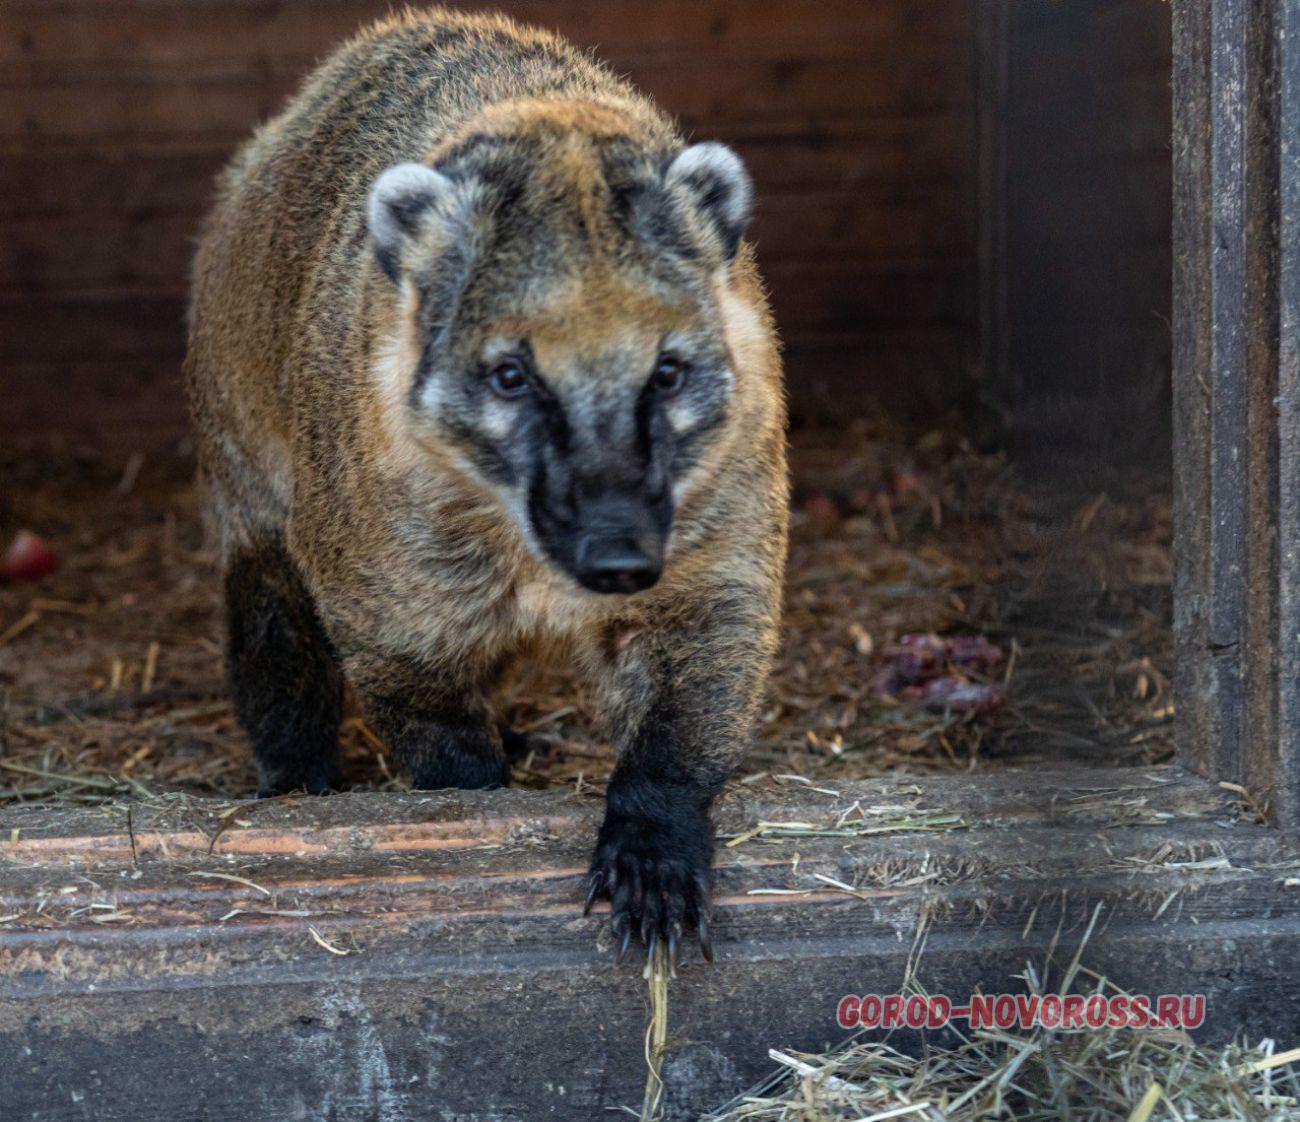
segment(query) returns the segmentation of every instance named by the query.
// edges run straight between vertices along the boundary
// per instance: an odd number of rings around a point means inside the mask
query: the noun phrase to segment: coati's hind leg
[[[540,746],[544,746],[543,742],[530,734],[513,729],[505,725],[498,725],[498,732],[506,758],[511,763],[526,759],[529,753]]]
[[[509,768],[502,734],[489,717],[486,682],[467,681],[440,668],[409,659],[358,655],[347,661],[347,675],[360,694],[369,723],[407,771],[415,789],[467,788],[472,789],[508,786]]]
[[[341,716],[342,682],[338,660],[320,622],[311,597],[291,559],[279,544],[268,544],[236,554],[226,568],[225,587],[228,638],[227,669],[238,719],[250,738],[260,777],[259,797],[301,790],[314,794],[328,793],[339,781],[338,730]]]

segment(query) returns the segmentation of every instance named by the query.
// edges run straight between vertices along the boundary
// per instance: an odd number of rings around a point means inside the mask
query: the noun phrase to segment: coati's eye
[[[504,399],[518,398],[529,390],[528,376],[521,363],[513,359],[504,359],[493,365],[488,373],[488,384],[493,393]]]
[[[661,355],[650,380],[651,385],[660,395],[671,396],[679,392],[684,386],[688,372],[688,367],[684,362],[671,355]]]

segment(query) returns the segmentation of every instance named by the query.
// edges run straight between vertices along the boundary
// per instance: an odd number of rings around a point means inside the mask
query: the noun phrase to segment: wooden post
[[[1300,348],[1300,2],[1296,0],[1174,0],[1174,180],[1175,615],[1179,751],[1184,763],[1215,778],[1244,785],[1284,828],[1300,828]]]

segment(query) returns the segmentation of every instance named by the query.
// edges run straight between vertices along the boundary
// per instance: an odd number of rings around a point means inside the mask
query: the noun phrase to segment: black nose
[[[611,538],[586,536],[580,540],[576,553],[576,577],[583,586],[595,592],[613,594],[629,594],[644,590],[655,584],[661,575],[661,562],[648,554],[636,541],[628,538]]]

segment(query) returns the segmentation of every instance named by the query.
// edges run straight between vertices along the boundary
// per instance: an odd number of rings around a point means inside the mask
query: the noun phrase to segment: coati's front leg
[[[615,649],[606,686],[606,712],[619,757],[607,791],[607,807],[590,872],[587,911],[597,897],[610,899],[617,958],[621,960],[634,935],[639,935],[650,954],[661,939],[675,962],[683,934],[694,926],[706,958],[712,959],[709,925],[714,829],[710,816],[711,804],[746,749],[771,656],[775,630],[763,596],[712,604],[697,614],[631,637],[622,650]]]
[[[469,674],[417,660],[368,654],[348,660],[348,677],[361,694],[364,711],[374,729],[408,773],[415,789],[467,788],[471,789],[500,787],[509,784],[509,768],[501,734],[490,718],[487,697],[491,676]]]
[[[260,775],[259,796],[265,797],[300,790],[322,795],[339,782],[338,730],[341,716],[342,683],[337,657],[319,619],[313,600],[291,558],[277,541],[237,551],[228,564],[225,575],[225,599],[227,619],[227,670],[237,716],[249,737]]]

